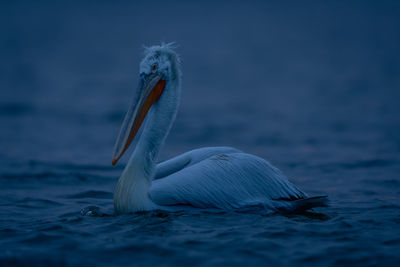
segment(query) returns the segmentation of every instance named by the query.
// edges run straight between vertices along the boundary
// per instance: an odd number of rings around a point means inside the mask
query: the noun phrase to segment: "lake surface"
[[[119,265],[158,266],[186,265],[197,266],[334,265],[398,265],[400,260],[400,4],[395,1],[368,1],[268,3],[214,2],[196,3],[137,3],[56,5],[43,2],[36,3],[0,4],[0,124],[0,265]],[[115,216],[113,212],[113,190],[129,156],[124,156],[116,168],[111,166],[111,153],[123,118],[136,88],[139,62],[142,56],[142,45],[158,44],[162,41],[176,41],[183,61],[183,92],[180,112],[160,156],[160,161],[198,147],[211,146],[231,146],[267,159],[285,173],[294,184],[311,195],[329,195],[330,207],[303,214],[275,214],[193,210],[171,213],[159,211]]]

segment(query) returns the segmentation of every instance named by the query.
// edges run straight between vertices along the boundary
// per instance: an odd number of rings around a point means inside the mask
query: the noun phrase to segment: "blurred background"
[[[400,240],[392,237],[399,233],[400,161],[400,1],[183,1],[85,1],[73,3],[46,1],[2,1],[0,8],[0,164],[2,245],[9,248],[0,253],[3,263],[24,263],[25,258],[42,263],[45,256],[59,260],[62,252],[61,263],[74,263],[62,250],[69,243],[72,255],[79,249],[86,249],[86,256],[102,251],[107,259],[111,257],[104,248],[105,240],[98,241],[98,228],[85,229],[92,234],[87,238],[79,231],[88,225],[102,225],[105,221],[88,221],[79,215],[80,209],[92,204],[112,211],[112,194],[116,182],[129,156],[125,155],[117,167],[111,167],[111,156],[115,140],[137,84],[139,63],[143,55],[143,47],[166,42],[176,42],[182,60],[183,82],[180,112],[160,156],[160,161],[201,146],[231,146],[267,159],[281,170],[298,186],[311,194],[328,194],[335,205],[328,212],[329,234],[325,227],[319,228],[321,239],[310,239],[309,224],[298,226],[297,236],[273,237],[274,229],[268,227],[268,221],[275,220],[276,225],[295,227],[288,218],[263,218],[262,223],[252,229],[270,229],[272,241],[289,244],[279,248],[254,237],[253,231],[248,245],[273,246],[274,252],[260,250],[261,256],[238,254],[237,258],[230,258],[242,244],[243,235],[226,237],[234,243],[220,243],[222,256],[209,256],[208,260],[200,261],[216,241],[192,229],[196,240],[204,238],[201,246],[183,246],[176,263],[183,259],[197,259],[201,263],[251,262],[258,263],[285,258],[286,263],[323,262],[329,253],[331,263],[395,263],[400,259],[393,252],[400,247]],[[107,221],[109,238],[118,236],[115,224],[141,233],[144,221],[139,226],[126,217],[124,221]],[[175,243],[168,243],[168,234],[181,237],[182,244],[191,239],[183,235],[187,229],[176,227],[173,233],[163,228],[166,245]],[[321,250],[292,253],[300,241],[305,240],[304,249],[313,247],[311,243],[322,245]],[[123,247],[144,238],[140,235],[117,243]],[[53,241],[52,236],[64,237],[69,231],[77,233],[65,241]],[[201,229],[216,229],[205,217]],[[146,237],[152,245],[162,241],[149,233]],[[52,230],[43,230],[43,224],[60,226]],[[54,253],[45,254],[50,243],[55,246]],[[153,254],[152,261],[145,257],[144,263],[159,263]],[[360,247],[353,252],[347,255],[348,247]],[[219,231],[231,232],[233,228],[225,227]],[[70,225],[70,220],[80,218],[76,224]],[[119,255],[121,263],[125,260],[124,255]],[[344,238],[331,240],[327,236]]]

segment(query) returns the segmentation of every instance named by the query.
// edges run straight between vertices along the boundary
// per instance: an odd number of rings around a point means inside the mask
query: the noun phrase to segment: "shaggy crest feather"
[[[153,64],[158,64],[160,69],[168,69],[170,63],[171,65],[171,69],[175,70],[177,75],[170,78],[175,79],[179,76],[181,76],[181,59],[179,55],[174,51],[179,47],[173,42],[168,43],[162,43],[159,45],[148,47],[144,47],[144,58],[140,64],[141,68],[141,73],[149,70]]]

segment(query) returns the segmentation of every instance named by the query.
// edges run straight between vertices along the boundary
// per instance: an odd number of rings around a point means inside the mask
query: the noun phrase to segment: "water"
[[[134,264],[146,266],[194,265],[311,265],[394,265],[400,263],[400,176],[400,89],[400,5],[396,2],[345,2],[325,3],[214,3],[137,3],[56,5],[43,2],[37,3],[1,4],[0,139],[0,265],[119,265]],[[332,205],[312,213],[288,215],[235,212],[185,211],[174,213],[154,212],[114,216],[112,198],[115,184],[127,160],[126,155],[116,167],[111,167],[111,155],[114,142],[137,81],[138,65],[144,45],[156,44],[162,41],[177,41],[183,61],[183,95],[179,115],[160,157],[160,161],[197,147],[227,145],[266,158],[285,173],[298,186],[311,195],[328,194]]]

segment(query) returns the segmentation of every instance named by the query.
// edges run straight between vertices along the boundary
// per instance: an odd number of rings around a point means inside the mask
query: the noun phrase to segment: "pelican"
[[[140,211],[159,210],[171,210],[184,207],[208,209],[234,210],[249,207],[260,207],[264,209],[273,211],[286,210],[305,210],[319,206],[326,206],[327,196],[310,197],[290,182],[280,171],[265,160],[256,156],[244,153],[234,148],[228,147],[207,147],[193,150],[161,163],[157,164],[158,154],[175,119],[180,101],[181,89],[181,80],[180,61],[173,44],[162,44],[146,48],[144,57],[140,64],[140,76],[137,94],[125,117],[115,144],[112,159],[112,165],[116,164],[135,138],[139,138],[135,148],[117,184],[114,194],[114,207],[116,213],[128,213]],[[141,134],[137,135],[140,128]]]

